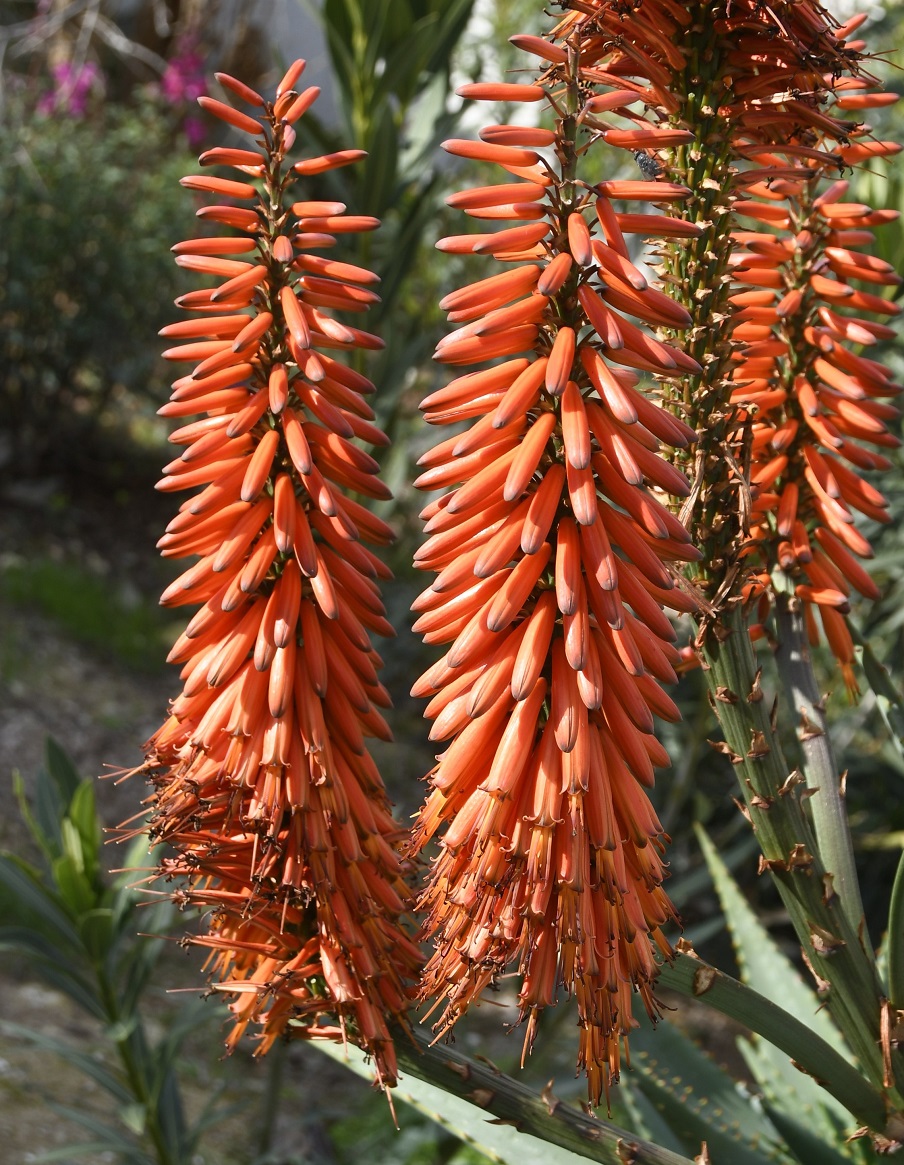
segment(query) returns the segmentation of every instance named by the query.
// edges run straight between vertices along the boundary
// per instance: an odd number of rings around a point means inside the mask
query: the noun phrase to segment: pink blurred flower
[[[47,115],[57,113],[76,118],[85,117],[89,97],[102,95],[104,87],[103,73],[93,61],[86,61],[77,67],[70,61],[64,61],[53,66],[51,70],[54,88],[42,96],[37,105],[38,114]]]

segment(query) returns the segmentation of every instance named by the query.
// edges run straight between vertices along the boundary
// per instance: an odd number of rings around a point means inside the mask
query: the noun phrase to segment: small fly
[[[648,181],[656,181],[663,178],[664,172],[659,162],[654,155],[647,151],[642,149],[631,151],[644,179]]]

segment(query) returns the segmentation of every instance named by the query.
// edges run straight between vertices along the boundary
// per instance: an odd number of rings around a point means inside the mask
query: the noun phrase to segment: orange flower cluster
[[[820,642],[815,611],[852,694],[858,690],[853,670],[854,646],[846,619],[852,590],[875,600],[880,592],[857,558],[872,557],[871,545],[855,523],[856,511],[879,523],[888,521],[886,498],[860,474],[892,467],[887,457],[863,444],[889,449],[901,443],[886,427],[899,412],[884,400],[903,391],[883,364],[850,349],[871,347],[896,335],[888,325],[866,317],[899,315],[899,306],[876,291],[902,282],[889,263],[863,252],[874,238],[872,229],[899,216],[895,210],[872,210],[863,203],[844,201],[850,185],[846,180],[827,181],[828,164],[809,156],[794,175],[750,190],[756,197],[735,207],[758,223],[759,231],[737,231],[736,276],[756,289],[734,298],[741,308],[733,335],[749,342],[734,374],[738,385],[732,396],[751,428],[751,481],[753,493],[752,558],[758,571],[746,593],[760,596],[765,611],[776,566],[791,577],[795,593],[803,601],[811,642]],[[848,140],[866,135],[868,127],[841,124],[834,135],[844,142],[833,149],[825,134],[811,145],[838,163],[898,153],[900,146],[889,142]],[[857,110],[889,104],[897,95],[865,91],[865,81],[848,77],[836,83],[838,106]]]
[[[897,413],[880,399],[899,392],[886,369],[844,345],[871,345],[892,335],[888,326],[864,321],[860,314],[896,315],[898,308],[874,290],[900,281],[888,265],[859,251],[872,240],[870,228],[898,215],[843,202],[848,183],[837,181],[839,169],[899,152],[899,145],[874,139],[868,125],[845,120],[845,113],[891,104],[896,95],[876,91],[863,66],[864,43],[850,39],[866,18],[860,15],[838,28],[819,4],[743,0],[714,13],[709,4],[648,3],[629,14],[612,0],[582,0],[555,31],[577,47],[584,80],[610,85],[614,101],[624,87],[635,88],[659,122],[650,128],[650,146],[658,151],[673,124],[694,125],[695,142],[659,162],[698,188],[687,206],[696,222],[756,220],[757,231],[735,229],[728,267],[719,267],[717,249],[685,265],[687,299],[709,304],[720,285],[732,291],[717,320],[730,338],[721,361],[711,353],[706,370],[716,394],[698,400],[700,408],[724,398],[733,429],[724,436],[739,465],[750,459],[752,512],[732,550],[736,554],[748,533],[757,545],[745,549],[758,577],[744,589],[747,597],[762,595],[764,615],[776,566],[791,574],[808,613],[812,637],[818,638],[813,612],[818,607],[827,639],[853,689],[853,646],[845,618],[851,588],[875,598],[876,587],[854,557],[872,553],[853,520],[854,511],[885,521],[885,499],[856,472],[889,466],[885,456],[863,449],[861,440],[884,447],[898,444],[885,426]],[[698,312],[697,345],[711,345],[711,322]],[[721,154],[733,171],[705,167]],[[706,55],[701,46],[716,36],[719,48]],[[703,526],[711,525],[714,514],[703,509]]]
[[[399,834],[365,738],[389,738],[379,707],[389,704],[368,632],[390,634],[375,581],[389,572],[362,540],[384,544],[392,532],[345,491],[386,498],[374,459],[353,441],[385,444],[366,399],[374,385],[331,354],[381,347],[378,338],[332,317],[331,309],[359,313],[376,299],[371,272],[316,253],[334,245],[338,234],[375,228],[376,220],[348,215],[341,203],[299,200],[297,182],[357,159],[359,150],[289,161],[296,123],[319,95],[317,88],[295,89],[305,63],[297,60],[278,86],[274,104],[229,76],[218,74],[221,85],[253,112],[202,96],[202,108],[252,139],[253,147],[208,149],[200,163],[237,169],[240,180],[193,174],[182,185],[222,199],[197,211],[202,220],[233,228],[234,234],[189,240],[174,247],[180,266],[221,280],[213,289],[190,292],[176,303],[193,315],[163,332],[182,342],[164,356],[197,365],[174,384],[165,417],[203,415],[170,435],[182,453],[165,468],[159,490],[202,489],[184,502],[159,544],[165,557],[199,557],[162,595],[164,605],[202,604],[170,652],[185,684],[165,724],[149,742],[146,768],[155,783],[153,835],[176,852],[161,862],[161,873],[184,880],[183,900],[212,907],[206,936],[193,940],[212,948],[218,988],[235,996],[232,1044],[251,1022],[260,1026],[262,1051],[290,1025],[294,1035],[333,1035],[350,1024],[355,1040],[373,1054],[381,1080],[395,1080],[395,1059],[386,1019],[402,1019],[408,1004],[406,981],[420,965],[418,952],[399,922],[410,903],[397,846]]]
[[[617,0],[565,0],[573,10],[553,30],[550,37],[576,46],[581,78],[589,84],[633,92],[635,103],[642,101],[647,113],[618,111],[633,118],[647,135],[646,148],[655,150],[677,144],[666,137],[678,123],[693,126],[695,144],[731,148],[737,158],[757,158],[763,143],[784,149],[778,152],[807,156],[808,137],[814,133],[837,134],[839,121],[822,110],[827,92],[842,74],[858,73],[863,45],[845,39],[865,18],[856,18],[843,28],[834,28],[825,9],[810,0],[738,0],[715,6],[707,0],[644,0],[643,6],[629,7]],[[615,109],[620,104],[610,94],[597,98],[597,109]],[[620,144],[620,130],[602,134],[610,144]],[[779,178],[772,165],[763,166],[762,179]],[[855,149],[844,158],[849,163],[866,156]],[[739,176],[737,185],[747,184],[753,175]]]
[[[459,328],[439,343],[436,360],[455,367],[501,361],[461,375],[422,402],[430,423],[474,422],[423,456],[420,488],[447,491],[423,511],[429,537],[416,556],[417,565],[438,575],[414,605],[425,641],[448,646],[444,655],[416,684],[414,694],[430,697],[431,739],[450,742],[430,775],[432,790],[415,823],[411,850],[418,852],[439,833],[440,852],[420,902],[436,949],[426,968],[421,994],[445,1007],[437,1027],[445,1032],[501,973],[517,966],[526,1051],[533,1042],[540,1012],[563,990],[576,997],[581,1027],[579,1058],[595,1105],[618,1074],[621,1040],[631,1028],[633,991],[655,1017],[656,954],[671,954],[661,927],[675,915],[663,888],[663,832],[644,790],[668,758],[654,734],[654,716],[675,719],[678,710],[659,685],[675,680],[675,633],[662,608],[692,610],[695,602],[677,586],[673,562],[697,560],[686,531],[656,495],[687,493],[687,480],[659,454],[660,444],[685,447],[695,434],[639,387],[638,370],[659,378],[699,369],[693,359],[650,334],[653,326],[685,327],[690,318],[630,261],[626,234],[693,236],[695,228],[663,214],[618,213],[610,199],[681,200],[688,191],[667,181],[607,181],[590,188],[576,178],[577,155],[587,138],[581,122],[593,107],[566,51],[544,40],[520,36],[515,42],[548,62],[543,84],[477,84],[459,92],[488,101],[545,101],[557,114],[555,129],[491,125],[476,140],[446,142],[449,153],[498,164],[502,182],[456,193],[448,201],[493,230],[443,239],[440,250],[492,256],[504,269],[450,293],[441,304]]]

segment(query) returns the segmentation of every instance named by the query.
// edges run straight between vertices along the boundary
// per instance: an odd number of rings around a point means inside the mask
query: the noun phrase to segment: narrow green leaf
[[[80,868],[78,861],[71,853],[64,853],[52,863],[52,876],[68,913],[77,918],[82,914],[93,909],[97,901],[93,885]],[[64,830],[64,845],[66,844],[68,831]]]
[[[39,1048],[52,1052],[75,1067],[82,1073],[92,1079],[120,1103],[127,1103],[131,1098],[131,1094],[122,1082],[116,1077],[99,1061],[89,1054],[75,1048],[63,1041],[15,1023],[3,1021],[0,1027],[4,1032]]]
[[[629,1077],[650,1101],[688,1152],[698,1150],[701,1141],[706,1140],[714,1160],[730,1161],[734,1165],[763,1165],[767,1163],[787,1163],[790,1159],[783,1149],[780,1137],[768,1118],[739,1091],[736,1081],[699,1048],[673,1024],[663,1021],[654,1028],[641,1013],[639,1027],[630,1037],[632,1070]]]
[[[743,979],[768,999],[800,1019],[837,1052],[850,1060],[839,1032],[825,1011],[820,1010],[820,1002],[759,922],[703,829],[698,826],[696,830],[731,932]],[[850,1119],[842,1105],[811,1078],[798,1070],[785,1052],[762,1040],[749,1046],[745,1056],[759,1086],[773,1103],[790,1113],[805,1114],[814,1132],[831,1142],[838,1124]]]
[[[109,1025],[106,1029],[106,1035],[113,1043],[123,1043],[130,1039],[138,1028],[139,1020],[137,1015],[133,1014],[129,1014]]]
[[[105,1142],[107,1150],[120,1154],[132,1165],[156,1165],[158,1164],[133,1141],[122,1134],[114,1127],[106,1125],[103,1121],[85,1110],[71,1107],[48,1100],[47,1105],[50,1109],[83,1128],[100,1140]]]
[[[112,911],[108,908],[95,908],[84,914],[79,921],[79,928],[83,943],[90,958],[97,963],[101,963],[110,951],[113,934],[112,923]]]
[[[39,772],[35,785],[33,810],[26,793],[24,780],[19,770],[14,770],[12,776],[14,797],[20,815],[29,833],[41,850],[48,865],[58,856],[61,848],[60,833],[60,822],[62,811],[58,795],[52,781],[43,772]]]
[[[367,196],[367,211],[382,217],[392,204],[392,197],[395,186],[398,160],[399,130],[395,122],[391,106],[387,103],[381,103],[370,111],[364,141],[368,154],[364,162],[362,176]]]
[[[49,984],[68,996],[82,1009],[103,1023],[107,1018],[103,1002],[98,995],[97,990],[93,983],[76,974],[72,969],[53,963],[46,963],[38,968],[44,980]]]
[[[889,915],[886,942],[889,996],[894,1007],[898,1009],[904,1008],[904,851],[898,865],[893,887]]]
[[[225,1084],[219,1084],[207,1100],[197,1118],[191,1125],[187,1132],[187,1142],[191,1151],[195,1148],[206,1130],[247,1109],[252,1102],[251,1096],[228,1103],[222,1103],[226,1088]]]
[[[15,917],[39,923],[55,932],[58,939],[77,950],[80,945],[79,937],[71,919],[57,896],[42,883],[33,869],[25,862],[9,854],[0,854],[0,883],[9,891],[16,908]]]
[[[75,869],[80,875],[85,873],[85,856],[80,833],[73,821],[67,816],[61,823],[61,835],[63,851],[61,857],[68,858]]]
[[[176,1161],[186,1159],[190,1137],[187,1126],[178,1079],[174,1071],[167,1071],[159,1085],[155,1080],[155,1110],[156,1120],[165,1141]]]
[[[68,755],[56,741],[53,737],[48,736],[45,740],[45,759],[46,771],[56,785],[62,804],[68,806],[82,781],[82,778]]]
[[[96,877],[99,867],[99,856],[102,843],[102,834],[97,812],[94,782],[85,780],[76,790],[69,805],[68,818],[76,830],[81,842],[81,851],[85,868],[92,877]]]
[[[132,1100],[118,1108],[118,1116],[128,1130],[138,1137],[142,1137],[146,1131],[148,1115],[146,1105]]]

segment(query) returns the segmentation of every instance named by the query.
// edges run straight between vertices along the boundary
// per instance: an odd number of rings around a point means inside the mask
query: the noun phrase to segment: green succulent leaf
[[[904,698],[894,682],[887,668],[877,657],[871,646],[852,628],[864,674],[876,700],[876,705],[885,724],[890,738],[900,757],[904,760]]]
[[[897,868],[892,894],[885,945],[887,967],[889,996],[893,1006],[899,1010],[904,1008],[904,854],[903,852]]]
[[[766,1103],[765,1109],[802,1165],[850,1165],[851,1157],[842,1153],[812,1132],[810,1128],[784,1110]]]
[[[617,1098],[624,1106],[628,1119],[628,1126],[639,1135],[654,1143],[678,1153],[684,1153],[686,1147],[672,1129],[662,1113],[651,1099],[634,1083],[632,1074],[623,1071],[617,1090]]]
[[[729,1161],[734,1165],[760,1165],[793,1162],[775,1128],[756,1103],[739,1089],[736,1081],[672,1023],[663,1020],[654,1028],[644,1016],[638,1016],[641,1025],[630,1037],[632,1071],[627,1076],[646,1097],[687,1151],[696,1152],[705,1139],[714,1159]]]
[[[805,1023],[838,1053],[851,1060],[840,1034],[815,995],[759,922],[703,829],[697,826],[698,837],[733,938],[742,979],[760,993]],[[832,1144],[837,1141],[837,1130],[851,1119],[840,1103],[818,1085],[814,1079],[798,1070],[786,1054],[764,1040],[759,1040],[754,1044],[742,1040],[741,1049],[757,1083],[772,1104],[797,1117],[804,1116],[813,1132]]]

